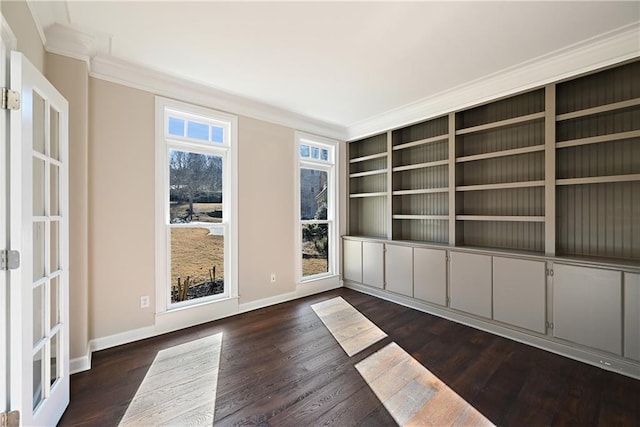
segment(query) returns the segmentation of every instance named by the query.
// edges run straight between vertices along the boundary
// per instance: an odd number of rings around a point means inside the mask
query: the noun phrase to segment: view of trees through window
[[[224,289],[224,230],[220,224],[223,218],[223,188],[222,184],[223,166],[223,157],[178,150],[169,150],[169,207],[171,230],[171,303],[223,293]]]
[[[300,199],[302,227],[302,276],[309,276],[329,272],[329,224],[327,220],[328,198],[328,175],[327,171],[304,168],[300,168]]]

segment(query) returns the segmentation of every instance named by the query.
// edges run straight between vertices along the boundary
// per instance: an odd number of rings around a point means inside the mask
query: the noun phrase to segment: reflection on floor
[[[185,425],[213,425],[217,384],[222,338],[222,333],[214,335],[160,351],[157,355],[120,423],[120,426]]]
[[[355,365],[356,368],[397,423],[402,426],[440,426],[444,425],[479,426],[491,425],[493,424],[395,343],[391,343],[382,349]]]
[[[388,335],[384,332],[339,296],[326,301],[312,305],[311,307],[329,330],[348,355],[352,356],[384,338]]]

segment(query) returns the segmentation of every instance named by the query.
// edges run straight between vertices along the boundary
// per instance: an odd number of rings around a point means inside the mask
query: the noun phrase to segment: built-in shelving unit
[[[350,234],[389,239],[531,252],[535,254],[588,256],[640,260],[640,101],[640,60],[504,98],[349,143]]]
[[[448,243],[448,225],[449,215],[448,204],[449,182],[448,178],[449,164],[448,148],[449,140],[449,124],[448,117],[444,116],[394,131],[391,136],[392,164],[392,238],[399,240],[415,240]]]
[[[545,107],[544,89],[539,89],[456,113],[456,139],[455,143],[456,157],[456,244],[471,246],[486,246],[544,252],[544,178],[545,170],[544,165],[545,135],[544,131]]]
[[[373,237],[387,237],[387,210],[387,190],[388,156],[387,137],[386,133],[350,143],[349,148],[349,220],[350,234]]]
[[[557,112],[556,173],[557,195],[557,246],[558,254],[640,259],[640,77],[640,61],[618,67],[558,84],[556,91]]]

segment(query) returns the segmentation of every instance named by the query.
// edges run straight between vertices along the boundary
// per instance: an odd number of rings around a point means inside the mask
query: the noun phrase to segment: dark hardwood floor
[[[394,341],[496,425],[521,426],[549,425],[602,426],[640,426],[640,381],[594,367],[347,289],[333,291],[262,309],[177,332],[98,352],[93,355],[92,370],[71,376],[71,402],[59,426],[114,426],[118,424],[158,351],[172,346],[217,333],[223,333],[214,425],[305,426],[332,425],[392,426],[396,424],[353,366],[361,360]],[[348,357],[313,311],[309,305],[337,296],[342,297],[388,334],[388,337],[353,357]]]

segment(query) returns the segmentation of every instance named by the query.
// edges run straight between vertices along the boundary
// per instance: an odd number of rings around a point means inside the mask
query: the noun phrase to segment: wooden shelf
[[[499,157],[510,156],[529,153],[534,152],[545,151],[545,145],[536,145],[534,146],[526,147],[493,152],[474,155],[460,157],[456,158],[456,163],[474,161],[495,158]]]
[[[448,134],[444,134],[446,135],[441,135],[434,137],[424,139],[410,142],[397,145],[392,148],[394,150],[399,150],[428,144],[448,140]]]
[[[606,112],[621,109],[632,107],[640,105],[640,98],[633,99],[599,106],[576,111],[562,114],[556,116],[556,121],[561,121],[573,119]]]
[[[408,170],[419,169],[432,167],[446,165],[450,162],[446,159],[444,160],[435,161],[429,162],[416,164],[394,167],[392,169],[393,172],[407,171]]]
[[[373,192],[371,193],[360,193],[350,194],[349,197],[352,198],[357,198],[376,197],[380,197],[385,196],[388,194],[385,192]]]
[[[413,215],[397,214],[392,216],[392,219],[397,219],[418,220],[448,220],[450,216],[446,215]]]
[[[385,157],[387,157],[387,152],[382,152],[384,153],[379,153],[371,155],[364,156],[351,159],[350,159],[349,163],[355,163],[360,162],[377,159]]]
[[[585,184],[604,183],[627,182],[640,181],[640,174],[629,174],[625,175],[601,176],[580,178],[556,179],[556,185],[580,185]]]
[[[546,217],[542,216],[494,216],[472,215],[456,215],[456,220],[469,221],[486,221],[519,222],[544,222]]]
[[[556,143],[556,148],[564,148],[576,146],[600,143],[627,139],[640,137],[640,130],[636,130],[634,131],[630,131],[597,136],[570,140],[559,142]]]
[[[545,112],[540,112],[527,115],[504,120],[499,121],[482,125],[456,130],[455,135],[462,135],[489,130],[497,128],[504,127],[536,120],[545,118]]]
[[[348,176],[351,178],[355,178],[369,176],[383,174],[387,172],[387,171],[386,167],[385,169],[381,169],[368,171],[363,172],[353,173]]]
[[[515,188],[538,187],[544,187],[546,181],[542,180],[537,181],[527,181],[506,183],[486,184],[479,185],[475,185],[457,186],[455,191],[480,191],[487,190],[506,189]]]
[[[400,190],[392,191],[392,195],[396,196],[409,195],[424,194],[445,193],[449,191],[449,187],[444,187],[442,188],[419,189]]]

